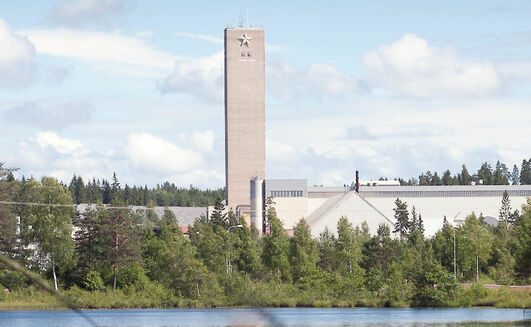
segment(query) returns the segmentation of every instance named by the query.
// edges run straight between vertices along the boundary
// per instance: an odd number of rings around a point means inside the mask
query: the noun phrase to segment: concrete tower
[[[226,28],[224,36],[225,54],[225,151],[227,208],[234,210],[239,206],[250,206],[250,181],[251,177],[265,178],[265,61],[264,30],[260,28]]]

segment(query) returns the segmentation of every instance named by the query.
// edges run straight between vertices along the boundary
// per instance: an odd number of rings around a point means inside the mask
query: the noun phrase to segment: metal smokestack
[[[359,192],[359,172],[360,171],[356,170],[355,175],[355,190],[358,194]]]

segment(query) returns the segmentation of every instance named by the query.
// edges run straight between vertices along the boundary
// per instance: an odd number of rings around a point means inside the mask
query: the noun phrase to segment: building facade
[[[379,225],[384,224],[393,229],[395,221],[394,216],[395,202],[397,198],[407,203],[410,213],[414,206],[417,214],[421,215],[424,224],[426,236],[431,236],[442,227],[444,217],[452,224],[461,221],[471,214],[481,215],[491,222],[497,223],[503,193],[507,190],[513,210],[517,209],[521,212],[531,194],[531,185],[478,185],[456,186],[369,186],[362,184],[357,193],[352,186],[335,187],[317,186],[306,186],[306,180],[264,180],[264,198],[271,198],[278,216],[283,223],[285,229],[290,230],[296,225],[300,218],[304,218],[310,227],[313,236],[317,237],[327,227],[332,233],[336,231],[338,219],[345,217],[355,226],[366,222],[371,233],[375,234]]]
[[[228,209],[237,212],[242,208],[250,208],[250,179],[254,177],[265,179],[265,61],[264,30],[260,28],[239,28],[226,28],[224,36],[225,54],[225,150],[226,186],[226,204]]]

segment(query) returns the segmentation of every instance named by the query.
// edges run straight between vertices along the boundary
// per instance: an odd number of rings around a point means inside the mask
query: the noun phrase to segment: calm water
[[[100,326],[152,326],[156,327],[171,326],[492,326],[496,325],[511,326],[531,326],[531,315],[530,310],[508,309],[463,308],[451,309],[368,309],[364,308],[346,309],[280,309],[214,309],[136,310],[91,310],[82,312]],[[0,326],[49,327],[53,326],[76,327],[92,326],[89,322],[81,316],[71,311],[2,311],[0,315]]]

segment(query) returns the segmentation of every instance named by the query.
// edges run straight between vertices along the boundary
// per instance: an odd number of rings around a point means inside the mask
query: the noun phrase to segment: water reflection
[[[482,309],[468,308],[446,309],[369,309],[365,308],[347,309],[312,309],[217,309],[133,310],[93,310],[85,311],[99,326],[118,327],[142,327],[146,326],[163,327],[188,326],[531,326],[531,320],[525,320],[526,311],[515,309]],[[5,311],[0,313],[0,326],[53,327],[51,326],[80,327],[91,326],[83,318],[71,311]]]

